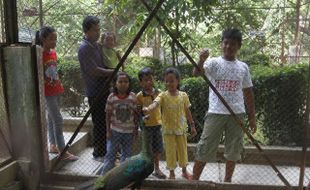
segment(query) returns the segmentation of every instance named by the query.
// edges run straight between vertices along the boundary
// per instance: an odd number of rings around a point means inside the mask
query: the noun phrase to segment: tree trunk
[[[296,25],[294,39],[294,43],[295,45],[299,45],[300,31],[300,12],[301,0],[297,0],[296,5]]]
[[[173,40],[171,43],[171,47],[172,61],[172,65],[175,66],[176,66],[175,58],[176,60],[175,55],[175,44]]]
[[[158,59],[160,59],[160,52],[161,44],[161,40],[160,25],[159,27],[155,29],[155,38],[154,53],[154,57]]]

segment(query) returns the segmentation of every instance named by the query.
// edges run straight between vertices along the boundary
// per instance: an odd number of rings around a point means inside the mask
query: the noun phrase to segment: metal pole
[[[5,106],[5,110],[7,114],[7,116],[6,114],[8,121],[10,117],[9,118],[8,101],[7,90],[6,86],[7,87],[6,75],[4,61],[5,63],[3,48],[5,47],[3,46],[1,47],[0,48],[0,62],[2,81],[2,86],[4,94]],[[9,152],[11,156],[15,156],[13,154],[13,151],[7,139],[6,139],[4,134],[1,128],[0,129],[0,135],[1,137],[4,141],[5,146]],[[11,135],[12,133],[11,134],[10,121],[9,123],[9,134]],[[12,136],[10,136],[9,139],[13,137]]]
[[[304,143],[302,149],[302,156],[300,169],[299,184],[299,189],[302,190],[303,190],[304,177],[305,171],[305,166],[307,158],[307,148],[309,135],[308,134],[308,128],[310,127],[309,122],[309,118],[310,94],[310,61],[309,59],[308,76],[308,88],[306,104],[305,117],[304,135]]]
[[[42,28],[44,23],[42,22],[44,22],[43,19],[43,7],[42,0],[39,0],[39,22],[40,28]]]
[[[293,189],[289,183],[284,177],[281,173],[276,167],[267,155],[264,154],[262,149],[254,138],[248,130],[244,127],[242,122],[236,115],[226,101],[214,86],[208,79],[205,75],[202,75],[203,79],[207,82],[209,86],[214,92],[216,94],[223,104],[228,110],[235,120],[246,134],[259,151],[266,160],[271,166],[273,168],[277,175],[282,181],[289,189]],[[181,44],[180,43],[174,36],[172,32],[167,28],[162,20],[157,16],[156,17],[156,18],[159,23],[178,46],[180,49],[190,61],[194,67],[195,67],[199,70],[200,70],[196,63]],[[150,8],[147,3],[143,0],[141,0],[141,1],[150,12]]]
[[[159,0],[156,6],[151,12],[150,14],[145,21],[143,25],[138,32],[128,48],[125,53],[120,60],[114,71],[110,77],[108,78],[98,96],[96,97],[95,102],[105,93],[108,90],[110,83],[119,70],[138,41],[157,12],[165,0]],[[52,165],[51,170],[52,171],[54,170],[69,147],[70,146],[89,116],[93,108],[93,106],[87,111],[87,112],[80,123],[72,136],[61,153],[60,154],[55,163],[55,164]],[[97,106],[96,103],[94,103],[94,106]]]
[[[17,7],[16,0],[4,0],[4,16],[5,24],[6,42],[8,44],[14,44],[18,42],[18,31],[17,12]]]

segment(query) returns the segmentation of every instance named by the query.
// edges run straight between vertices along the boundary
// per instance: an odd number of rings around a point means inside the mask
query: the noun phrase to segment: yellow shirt
[[[154,95],[152,96],[145,93],[141,91],[137,94],[137,104],[143,107],[145,107],[149,106],[158,95],[159,93],[159,91],[156,91]],[[160,108],[158,107],[150,113],[149,114],[149,119],[146,119],[145,122],[145,126],[147,126],[148,127],[161,125],[161,117]]]
[[[169,92],[165,90],[165,92],[160,93],[154,101],[159,103],[161,110],[162,116],[162,120],[163,134],[168,134],[181,135],[186,134],[188,126],[187,127],[187,122],[185,108],[191,107],[190,106],[190,102],[188,96],[185,92],[179,91],[177,96],[171,96]]]

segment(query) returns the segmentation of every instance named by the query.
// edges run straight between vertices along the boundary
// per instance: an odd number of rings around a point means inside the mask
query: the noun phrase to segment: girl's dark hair
[[[48,35],[54,32],[56,32],[56,30],[52,27],[49,26],[45,26],[43,27],[39,30],[36,32],[35,43],[37,45],[41,45],[42,47],[42,40],[48,37]]]
[[[170,67],[166,69],[164,73],[164,77],[168,75],[169,74],[174,74],[176,78],[179,82],[178,86],[177,87],[178,90],[180,87],[181,76],[179,71],[177,71],[179,70],[173,67]]]
[[[153,76],[153,70],[149,67],[145,67],[138,72],[138,77],[141,82],[143,80],[141,79],[145,76],[149,76],[149,75]]]
[[[129,75],[127,73],[123,72],[118,72],[114,78],[114,82],[113,80],[114,84],[113,91],[115,94],[118,94],[118,90],[116,86],[116,83],[119,77],[122,76],[126,76],[128,78],[129,82],[129,87],[127,91],[128,96],[131,91],[131,79]]]
[[[230,28],[225,30],[224,30],[222,34],[222,40],[221,38],[222,42],[224,39],[232,39],[237,41],[240,45],[241,47],[242,41],[242,34],[240,30],[235,28]]]
[[[86,16],[84,19],[82,24],[83,30],[84,33],[90,30],[90,28],[94,25],[98,25],[100,21],[96,16]]]

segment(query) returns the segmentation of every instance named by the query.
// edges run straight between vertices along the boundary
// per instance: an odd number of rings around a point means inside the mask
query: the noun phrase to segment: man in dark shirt
[[[106,140],[105,107],[106,101],[109,91],[107,90],[102,97],[96,99],[103,87],[106,80],[114,71],[110,69],[106,69],[103,61],[102,54],[97,42],[99,38],[100,34],[100,30],[99,19],[94,16],[86,16],[83,21],[83,26],[84,38],[79,48],[78,53],[78,57],[83,78],[85,83],[86,91],[86,95],[88,99],[90,106],[94,106],[92,109],[91,113],[93,125],[93,144],[94,148],[93,153],[93,158],[98,161],[103,161],[103,158],[106,153]]]

